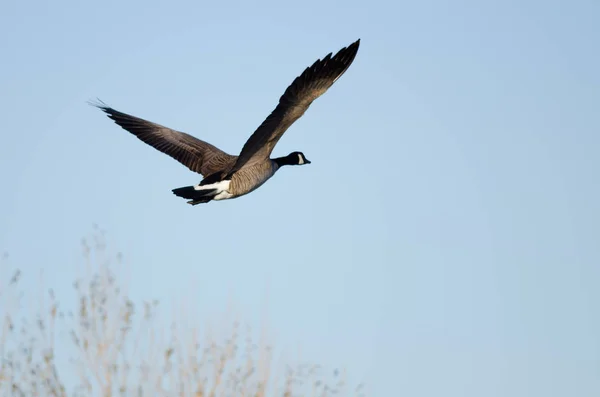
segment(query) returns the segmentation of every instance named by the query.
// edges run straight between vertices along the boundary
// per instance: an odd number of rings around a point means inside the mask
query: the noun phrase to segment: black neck
[[[272,160],[275,161],[279,167],[287,165],[295,165],[298,163],[297,162],[293,157],[295,156],[288,156],[276,158]]]

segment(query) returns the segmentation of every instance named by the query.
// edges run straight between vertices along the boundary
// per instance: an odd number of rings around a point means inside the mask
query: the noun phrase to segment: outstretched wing
[[[332,57],[332,53],[328,54],[323,60],[318,60],[311,66],[305,69],[303,73],[294,80],[281,97],[277,106],[247,141],[241,151],[233,167],[225,178],[230,176],[245,165],[261,162],[269,157],[279,139],[292,124],[303,115],[313,101],[326,92],[333,84],[351,65],[357,53],[361,39],[342,49]]]
[[[100,102],[90,104],[97,107],[106,113],[117,124],[147,144],[175,159],[186,166],[191,170],[205,176],[224,169],[234,163],[236,158],[224,152],[212,145],[196,138],[186,133],[180,132],[146,120],[120,112]]]

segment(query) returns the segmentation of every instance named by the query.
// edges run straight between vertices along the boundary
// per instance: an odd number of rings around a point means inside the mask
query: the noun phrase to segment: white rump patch
[[[223,200],[231,198],[233,195],[227,191],[223,191],[219,193],[212,199],[215,200]]]
[[[210,190],[215,189],[217,190],[216,194],[212,200],[221,200],[231,198],[233,195],[228,191],[231,180],[225,180],[221,181],[215,183],[201,186],[202,185],[194,185],[194,189],[199,191],[204,190]]]
[[[217,191],[227,190],[231,181],[229,180],[223,180],[225,181],[221,181],[211,184],[205,185],[201,185],[199,184],[194,186],[195,191],[196,190],[208,190],[217,189]]]

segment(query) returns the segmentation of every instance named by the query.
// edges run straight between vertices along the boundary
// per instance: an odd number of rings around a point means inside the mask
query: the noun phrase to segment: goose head
[[[274,159],[274,160],[279,166],[290,165],[306,165],[312,163],[305,156],[302,152],[295,151],[286,156]]]

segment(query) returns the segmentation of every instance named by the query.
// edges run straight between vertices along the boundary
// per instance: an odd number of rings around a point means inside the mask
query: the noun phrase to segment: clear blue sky
[[[69,290],[79,258],[79,241],[98,222],[128,263],[134,295],[185,303],[199,313],[216,313],[222,300],[231,295],[247,318],[259,320],[268,297],[269,325],[278,345],[294,350],[301,343],[303,357],[329,366],[346,365],[354,381],[366,380],[374,396],[597,396],[600,392],[600,183],[600,121],[597,108],[600,102],[599,1],[362,1],[326,2],[309,0],[297,3],[277,1],[247,2],[3,2],[0,8],[0,111],[2,118],[0,153],[0,248],[32,278],[44,267],[48,285]],[[128,134],[84,101],[98,96],[116,109],[196,135],[234,154],[269,113],[291,80],[317,59],[358,39],[363,40],[352,68],[281,138],[274,155],[302,150],[313,164],[283,170],[256,192],[240,199],[191,207],[169,190],[198,182],[200,176]]]

